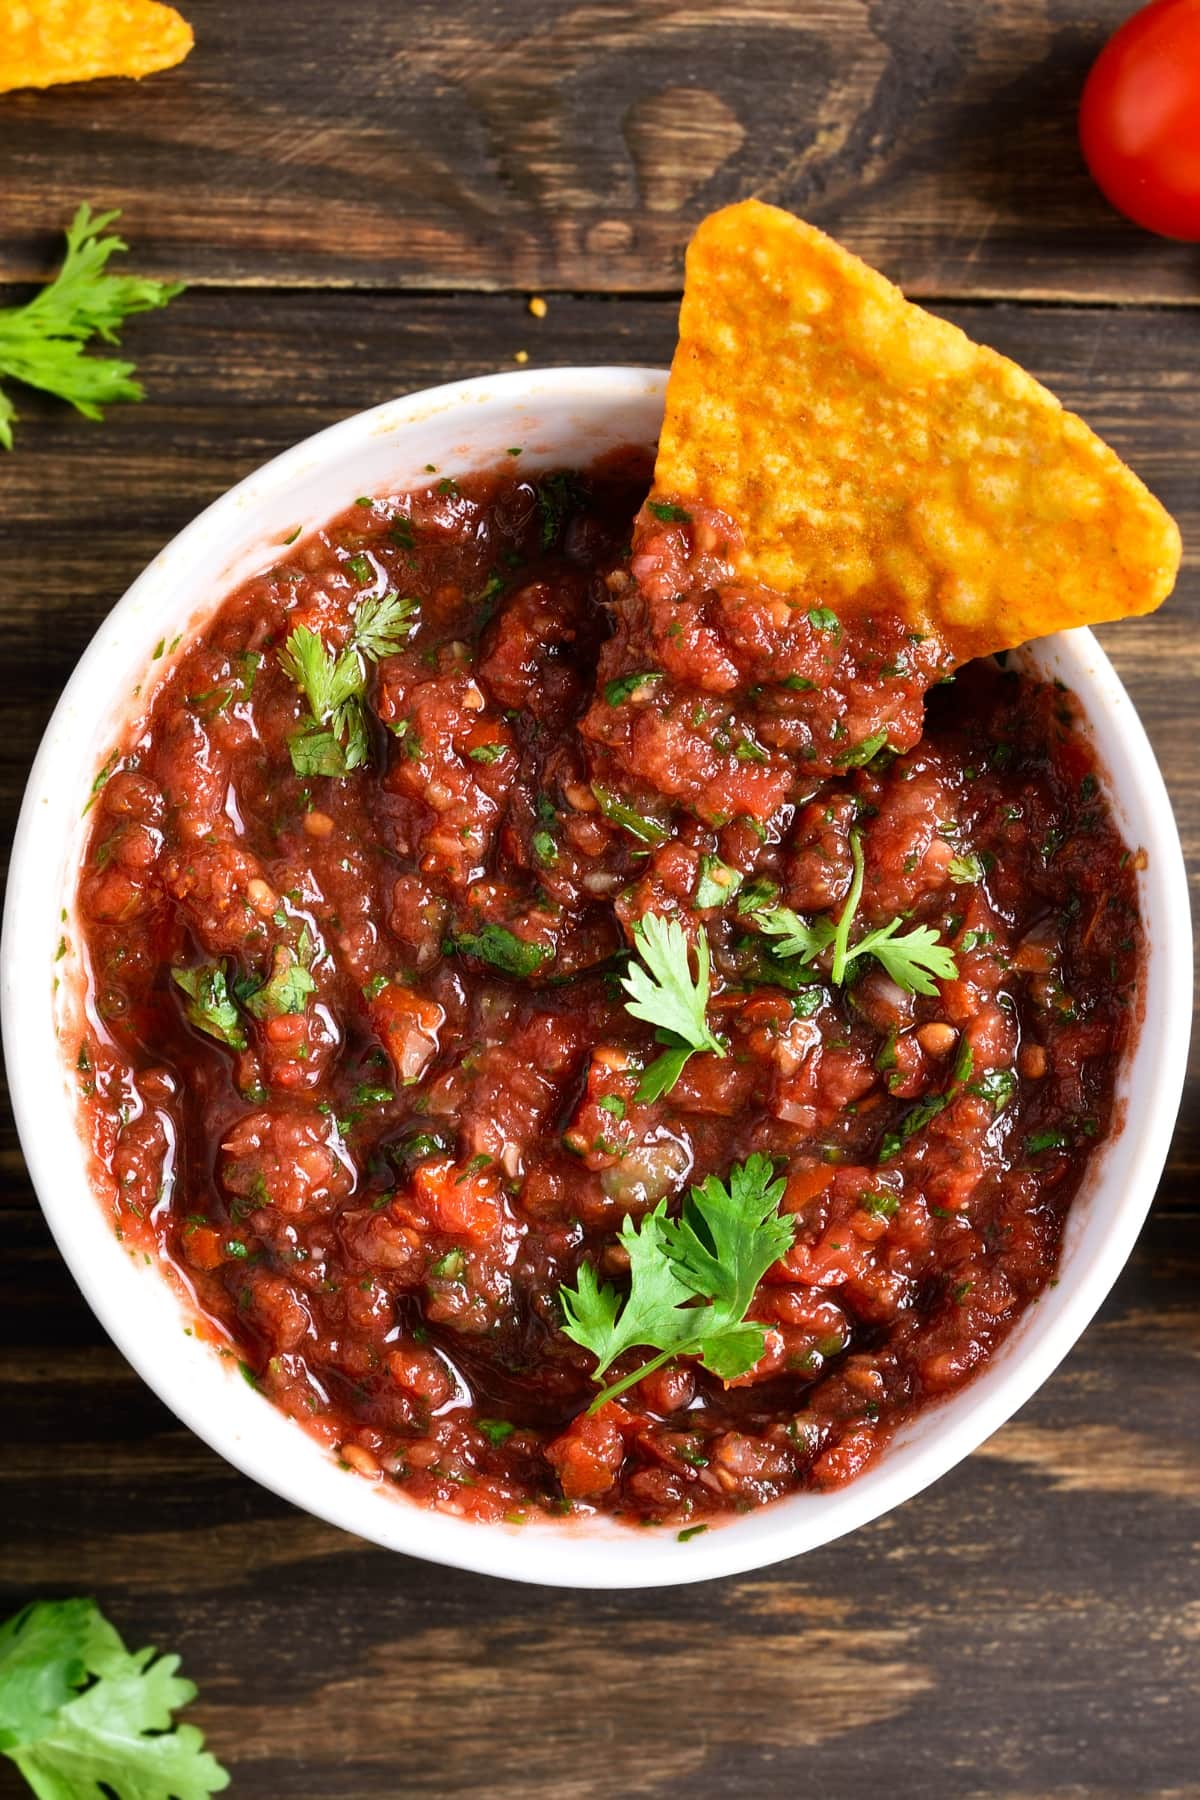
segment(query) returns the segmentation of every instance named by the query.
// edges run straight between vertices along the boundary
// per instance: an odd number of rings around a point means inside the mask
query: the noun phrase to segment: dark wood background
[[[186,66],[138,85],[112,82],[0,97],[0,280],[16,292],[54,266],[58,231],[79,201],[121,206],[137,269],[188,280],[188,294],[126,334],[149,394],[98,428],[22,392],[17,452],[0,460],[0,621],[4,629],[0,793],[7,844],[30,755],[75,656],[130,579],[187,518],[264,458],[348,412],[434,381],[509,365],[668,359],[686,235],[707,209],[755,191],[829,227],[936,309],[1033,369],[1117,445],[1180,518],[1189,552],[1178,593],[1160,616],[1103,633],[1159,750],[1195,872],[1200,845],[1196,711],[1200,657],[1200,249],[1147,238],[1113,216],[1088,184],[1073,138],[1082,75],[1126,0],[354,0],[191,0],[198,45]],[[933,1490],[850,1539],[780,1568],[704,1587],[609,1597],[523,1589],[388,1556],[297,1513],[237,1475],[172,1420],[105,1341],[50,1246],[9,1125],[0,1152],[1,1600],[93,1591],[132,1641],[179,1648],[203,1695],[194,1712],[247,1800],[359,1800],[472,1793],[537,1800],[886,1794],[1012,1800],[1199,1796],[1200,1260],[1200,1085],[1193,1070],[1170,1168],[1136,1254],[1097,1323],[1025,1412]],[[544,322],[525,310],[533,291],[550,300]]]

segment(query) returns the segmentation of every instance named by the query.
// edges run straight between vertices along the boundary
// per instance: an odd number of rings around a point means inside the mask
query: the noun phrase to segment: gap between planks
[[[503,286],[465,281],[447,285],[363,280],[349,277],[318,280],[270,275],[215,279],[172,273],[160,279],[183,281],[184,291],[222,297],[248,292],[257,294],[361,296],[365,298],[452,302],[460,300],[523,302],[536,293],[544,298],[589,303],[678,304],[682,288],[578,288],[547,283],[536,286]],[[1094,313],[1180,313],[1200,310],[1200,284],[1194,296],[1146,299],[1035,289],[987,289],[923,291],[916,287],[904,290],[911,302],[925,308],[974,308],[1023,307],[1033,311],[1067,310]],[[58,266],[25,277],[6,273],[0,279],[0,294],[7,302],[24,290],[50,286]]]

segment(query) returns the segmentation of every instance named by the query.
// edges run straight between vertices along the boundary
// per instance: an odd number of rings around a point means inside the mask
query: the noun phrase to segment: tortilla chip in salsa
[[[174,8],[154,0],[23,0],[22,4],[5,9],[6,16],[0,24],[0,92],[117,76],[138,78],[182,62],[194,42],[192,28]]]
[[[1175,522],[1111,449],[1020,367],[906,300],[897,287],[816,229],[781,210],[750,200],[720,211],[702,222],[689,247],[677,350],[673,359],[655,475],[655,493],[674,501],[712,504],[735,518],[745,538],[738,573],[790,595],[808,596],[846,614],[898,611],[915,629],[938,631],[960,661],[1058,630],[1148,612],[1170,593],[1181,555]]]

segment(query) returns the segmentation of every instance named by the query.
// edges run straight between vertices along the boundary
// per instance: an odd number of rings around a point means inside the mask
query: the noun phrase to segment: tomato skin
[[[1082,97],[1079,122],[1081,146],[1091,174],[1109,201],[1135,223],[1162,236],[1200,242],[1200,0],[1153,0],[1118,29],[1099,56],[1090,73]]]

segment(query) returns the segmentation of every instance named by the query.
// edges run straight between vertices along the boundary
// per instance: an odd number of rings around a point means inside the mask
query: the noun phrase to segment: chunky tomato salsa
[[[918,1409],[967,1381],[1053,1276],[1064,1219],[1095,1147],[1114,1126],[1114,1077],[1135,1013],[1141,946],[1133,858],[1114,829],[1078,708],[1069,693],[991,660],[951,672],[941,645],[886,616],[855,621],[736,580],[734,521],[645,498],[648,472],[632,457],[524,480],[516,449],[503,471],[359,502],[228,597],[169,667],[145,716],[99,774],[79,898],[88,973],[87,1031],[73,1048],[103,1198],[127,1241],[168,1261],[245,1377],[365,1475],[450,1512],[487,1519],[597,1510],[690,1533],[712,1517],[854,1478]]]

